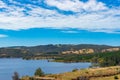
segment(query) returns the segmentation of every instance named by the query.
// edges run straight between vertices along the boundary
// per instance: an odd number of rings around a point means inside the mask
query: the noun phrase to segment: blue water
[[[7,58],[1,58],[0,61],[0,80],[12,80],[12,76],[15,71],[19,73],[20,77],[23,76],[28,75],[33,76],[36,69],[40,67],[44,72],[44,73],[48,74],[49,73],[54,73],[52,74],[57,73],[61,73],[71,71],[76,68],[79,69],[83,68],[87,68],[92,64],[90,63],[80,63],[82,62],[78,63],[65,63],[53,62],[49,62],[46,60],[25,60],[18,58],[11,59]]]

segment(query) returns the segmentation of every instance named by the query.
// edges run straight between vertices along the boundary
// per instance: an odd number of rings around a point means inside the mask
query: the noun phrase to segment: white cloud
[[[106,29],[102,28],[104,29],[92,29],[94,30],[91,29],[90,31],[94,32],[98,32],[111,33],[116,34],[120,34],[120,33],[119,29]],[[117,30],[118,30],[118,31],[117,32]]]
[[[0,38],[9,37],[7,35],[1,34],[0,33]]]
[[[93,11],[106,10],[107,8],[104,3],[100,2],[98,2],[95,0],[89,0],[89,1],[85,3],[81,1],[77,0],[45,0],[46,4],[50,5],[48,6],[53,6],[58,8],[62,10],[69,11],[80,12],[84,10],[87,11]]]
[[[2,1],[0,1],[0,8],[2,8],[6,6],[6,4]]]
[[[78,31],[73,30],[75,31],[71,30],[64,31],[66,30],[60,32],[67,33],[78,33]]]
[[[3,5],[1,6],[7,9],[8,10],[4,12],[0,12],[0,29],[6,29],[17,30],[21,29],[38,28],[49,28],[47,27],[56,28],[75,28],[87,30],[94,31],[92,30],[100,31],[104,29],[106,29],[103,31],[110,31],[108,32],[118,29],[120,30],[120,17],[116,17],[116,15],[120,15],[120,8],[118,8],[108,9],[105,5],[104,7],[104,3],[98,2],[94,0],[91,0],[88,2],[87,3],[78,2],[78,0],[74,0],[75,2],[69,1],[71,0],[66,0],[66,4],[62,9],[67,10],[75,11],[79,11],[79,8],[83,8],[88,11],[91,11],[91,13],[84,14],[78,13],[74,15],[67,15],[61,14],[55,10],[45,9],[38,6],[37,6],[30,4],[24,4],[26,5],[21,4],[24,6],[31,9],[30,11],[26,10],[24,7],[20,7],[13,5],[14,6],[9,6],[4,3],[1,0],[0,3],[1,4]],[[61,5],[65,3],[63,3],[63,0],[59,0],[56,2],[59,4],[58,2],[59,1]],[[30,15],[25,15],[23,11],[25,11]],[[21,3],[13,2],[16,4],[20,4]],[[49,0],[50,2],[55,1],[53,0]],[[84,4],[79,6],[80,3],[82,4]],[[105,11],[100,11],[103,10],[106,9]],[[71,3],[71,6],[68,6],[70,5]],[[77,5],[78,3],[78,7]],[[69,5],[68,4],[69,2]]]

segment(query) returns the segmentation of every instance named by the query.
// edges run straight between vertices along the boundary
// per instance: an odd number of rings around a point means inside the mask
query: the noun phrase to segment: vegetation
[[[72,72],[78,71],[78,69],[73,69]]]
[[[49,78],[49,80],[119,80],[120,76],[120,66],[113,66],[111,67],[97,68],[90,68],[86,69],[76,70],[71,72],[67,72],[58,74],[51,74],[45,75],[42,77],[37,77],[33,76],[33,77],[26,76],[22,77],[22,79],[20,80],[36,80],[36,78],[39,78],[45,80]]]
[[[77,55],[64,55],[64,57],[62,56],[59,58],[55,58],[55,61],[62,62],[92,62],[94,67],[97,66],[95,67],[99,66],[104,67],[109,66],[113,66],[120,65],[120,61],[119,63],[120,59],[120,51],[116,51],[118,52],[108,52],[95,54],[91,54]]]
[[[120,66],[114,66],[112,67],[97,68],[90,68],[86,69],[78,70],[74,72],[69,72],[58,74],[53,74],[48,76],[55,77],[56,77],[56,80],[114,80],[115,79],[114,76],[117,76],[119,79],[120,75],[120,71],[118,70],[120,70]]]
[[[114,76],[114,79],[117,80],[119,79],[118,76]]]
[[[55,45],[49,44],[51,45],[42,45],[30,47],[20,46],[10,47],[0,48],[0,57],[9,57],[7,58],[12,57],[21,57],[25,59],[29,59],[33,57],[34,55],[34,57],[44,55],[44,56],[49,55],[58,55],[62,53],[64,51],[72,51],[70,50],[74,51],[82,49],[93,49],[94,51],[94,53],[96,53],[100,52],[104,49],[115,48],[115,47],[103,45],[97,45],[83,44],[76,45],[66,44],[67,45],[62,44],[64,45],[60,44]]]
[[[34,74],[36,76],[44,76],[44,72],[40,69],[42,68],[38,68],[38,70],[37,68]]]

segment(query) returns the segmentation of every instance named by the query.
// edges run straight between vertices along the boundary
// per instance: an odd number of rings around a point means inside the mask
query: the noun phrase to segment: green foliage
[[[119,76],[114,76],[114,78],[115,80],[120,78],[117,77]]]
[[[38,70],[37,68],[34,74],[36,76],[44,76],[44,72],[40,69],[42,68],[38,68]]]
[[[78,71],[78,69],[73,69],[72,72],[74,72]]]
[[[70,62],[91,62],[95,64],[97,64],[97,66],[101,66],[104,67],[109,66],[113,66],[120,65],[120,51],[116,52],[107,52],[103,53],[89,54],[75,55],[66,55],[59,57],[61,58],[58,58],[54,59],[57,61]]]

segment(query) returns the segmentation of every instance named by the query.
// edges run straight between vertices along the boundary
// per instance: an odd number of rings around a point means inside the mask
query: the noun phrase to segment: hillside
[[[43,45],[28,47],[24,46],[20,46],[8,47],[0,48],[0,57],[17,57],[26,56],[30,55],[29,56],[38,55],[42,55],[49,54],[47,55],[54,54],[83,54],[94,53],[109,52],[116,51],[120,50],[120,47],[110,46],[104,45],[100,45],[84,44],[75,45],[69,44],[59,44],[55,45],[49,44],[51,45]]]
[[[31,76],[25,76],[20,79],[23,80],[35,80],[36,78],[36,77],[41,80],[119,80],[120,78],[120,66],[110,66],[112,67],[97,68],[90,68],[78,70],[79,69],[73,70],[70,72],[61,73],[57,74],[49,74],[44,76],[44,77],[35,76],[29,77]],[[116,76],[118,79],[115,79]],[[40,79],[41,78],[43,79]],[[46,79],[47,78],[49,79]]]
[[[114,66],[110,67],[98,68],[91,68],[78,70],[74,71],[74,70],[71,72],[69,72],[58,74],[49,75],[49,77],[55,77],[56,79],[57,80],[114,80],[114,76],[116,76],[116,75],[120,78],[120,66]],[[119,80],[119,79],[115,79],[118,80]]]

